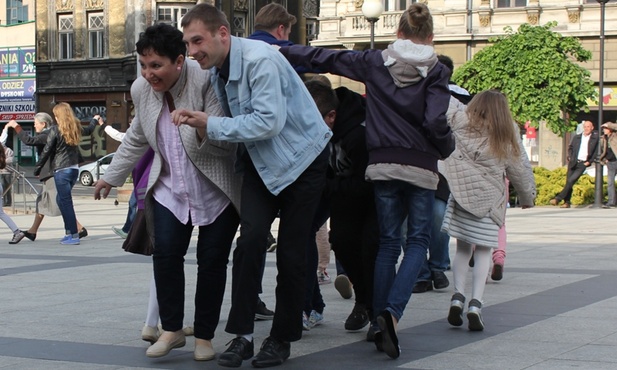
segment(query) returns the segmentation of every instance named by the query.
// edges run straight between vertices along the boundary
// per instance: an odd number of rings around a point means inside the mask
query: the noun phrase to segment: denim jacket
[[[230,49],[230,70],[227,84],[214,72],[212,83],[223,108],[229,117],[209,117],[207,127],[209,139],[243,143],[262,181],[272,194],[278,195],[284,188],[293,183],[325,148],[331,137],[332,133],[325,123],[312,98],[294,69],[278,51],[260,41],[232,37]]]

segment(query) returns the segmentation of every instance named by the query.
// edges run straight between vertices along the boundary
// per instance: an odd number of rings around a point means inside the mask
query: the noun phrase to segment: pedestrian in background
[[[36,211],[33,222],[29,229],[21,231],[28,240],[35,241],[38,230],[45,216],[55,217],[61,215],[61,213],[56,200],[57,194],[52,168],[52,161],[49,161],[48,166],[45,166],[45,170],[39,178],[43,185],[41,192],[37,195],[36,204]],[[34,146],[39,158],[47,142],[47,137],[49,132],[49,128],[54,124],[52,117],[48,114],[44,112],[37,112],[34,117],[34,135],[29,135],[16,121],[12,120],[7,123],[7,126],[13,128],[17,136],[24,145],[30,146]],[[88,235],[87,231],[80,222],[76,220],[80,239]],[[93,125],[92,121],[86,130],[91,131],[90,127]]]
[[[35,167],[34,175],[39,176],[47,161],[50,161],[57,192],[56,200],[64,222],[65,236],[60,240],[60,244],[79,245],[80,240],[71,191],[78,177],[79,153],[79,144],[81,140],[82,129],[80,121],[76,117],[69,103],[61,102],[53,107],[53,111],[57,125],[52,126],[49,130],[46,144]]]
[[[137,206],[136,187],[135,187],[129,199],[126,219],[124,224],[121,228],[114,226],[111,227],[112,231],[123,239],[126,239],[128,233],[134,220],[135,216],[137,212]],[[126,133],[118,131],[118,130],[106,124],[104,120],[101,116],[97,115],[94,117],[97,121],[97,122],[109,137],[116,141],[121,142],[126,134]],[[135,185],[135,180],[133,178],[134,182]]]
[[[599,137],[598,132],[593,130],[593,123],[590,121],[583,121],[583,131],[572,138],[568,147],[567,160],[567,168],[566,183],[561,192],[548,202],[555,207],[562,201],[564,202],[559,208],[571,208],[570,202],[574,186],[578,180],[589,166],[593,163],[596,158]]]
[[[604,207],[612,208],[617,206],[615,182],[615,177],[617,173],[617,124],[612,122],[607,122],[602,124],[603,134],[601,138],[600,137],[602,151],[600,157],[601,163],[607,167],[607,184],[608,200],[604,205]]]
[[[0,197],[0,218],[9,228],[13,234],[12,238],[9,242],[9,244],[16,244],[24,237],[23,234],[12,219],[4,212],[3,208],[4,206],[2,197]],[[5,169],[7,165],[13,159],[12,150],[9,148],[5,148],[0,142],[0,170]],[[3,190],[2,184],[0,182],[0,194]],[[8,152],[11,156],[6,156]]]

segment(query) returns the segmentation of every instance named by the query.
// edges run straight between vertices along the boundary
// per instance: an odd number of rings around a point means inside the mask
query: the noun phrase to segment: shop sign
[[[0,80],[0,102],[34,102],[34,95],[36,88],[35,79],[11,79],[9,80]]]
[[[34,102],[4,102],[0,101],[0,121],[16,120],[17,121],[33,121],[36,108]]]
[[[36,71],[34,63],[35,61],[35,47],[6,47],[4,48],[0,48],[0,79],[5,78],[35,77]]]

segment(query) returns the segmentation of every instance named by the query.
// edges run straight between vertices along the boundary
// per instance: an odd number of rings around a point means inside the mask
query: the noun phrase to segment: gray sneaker
[[[453,326],[462,326],[463,322],[463,313],[465,298],[461,293],[455,293],[451,299],[451,303],[447,319],[449,323]]]
[[[468,329],[471,331],[483,331],[484,325],[482,318],[481,311],[481,306],[482,306],[481,302],[476,299],[472,299],[469,303],[468,311],[467,315],[468,323]]]

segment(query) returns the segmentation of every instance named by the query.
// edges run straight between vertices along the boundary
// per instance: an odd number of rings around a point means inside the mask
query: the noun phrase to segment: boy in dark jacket
[[[333,90],[321,81],[308,81],[306,84],[326,122],[333,131],[333,136],[330,142],[330,157],[327,183],[324,195],[326,200],[330,205],[330,241],[336,256],[352,283],[356,299],[355,305],[345,324],[346,330],[359,330],[368,325],[372,312],[373,286],[373,275],[376,255],[379,243],[379,236],[373,189],[373,185],[365,180],[365,172],[368,161],[365,132],[365,98],[343,86]],[[374,333],[369,333],[366,338],[371,340]]]

